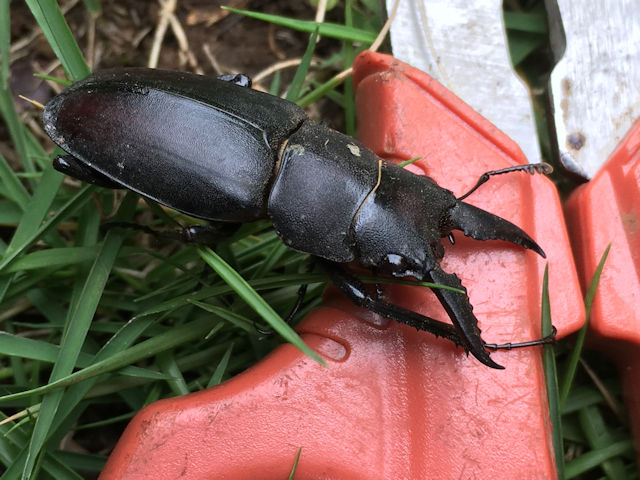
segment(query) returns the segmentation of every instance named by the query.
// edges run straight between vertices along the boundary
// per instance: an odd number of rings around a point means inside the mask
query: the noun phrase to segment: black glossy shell
[[[118,69],[95,74],[73,85],[47,104],[42,120],[47,132],[56,143],[86,166],[125,187],[189,215],[203,219],[242,222],[262,217],[266,214],[266,199],[274,170],[279,146],[308,117],[297,105],[279,98],[214,78],[182,72],[144,69]]]
[[[283,152],[280,167],[269,198],[268,211],[276,231],[286,244],[296,249],[336,262],[348,262],[354,259],[353,221],[360,206],[375,186],[378,178],[378,157],[356,140],[323,126],[307,122],[290,137]]]

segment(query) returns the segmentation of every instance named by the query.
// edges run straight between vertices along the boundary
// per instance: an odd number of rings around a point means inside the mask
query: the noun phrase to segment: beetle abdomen
[[[279,145],[306,117],[303,111],[293,104],[277,99],[279,109],[290,115],[286,121],[271,122],[263,117],[265,96],[271,101],[275,96],[248,94],[249,90],[217,79],[178,72],[133,69],[116,71],[89,77],[68,89],[49,103],[43,116],[43,122],[50,136],[65,150],[91,168],[128,188],[192,216],[210,220],[249,221],[265,215],[267,190],[272,177],[275,163],[274,145]],[[233,96],[241,90],[242,104],[256,116],[237,114]],[[200,87],[198,98],[188,97],[196,87]]]
[[[328,128],[308,121],[289,138],[281,156],[281,163],[268,200],[268,213],[278,234],[286,244],[295,249],[336,262],[347,262],[354,259],[353,221],[360,206],[375,186],[378,178],[378,157],[355,140]]]

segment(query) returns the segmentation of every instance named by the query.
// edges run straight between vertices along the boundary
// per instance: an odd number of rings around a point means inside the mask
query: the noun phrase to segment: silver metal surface
[[[540,153],[528,89],[514,71],[510,62],[503,23],[502,0],[400,0],[398,12],[391,28],[391,40],[394,56],[430,74],[519,144],[530,162],[540,162]],[[387,8],[390,12],[395,0],[387,0]]]
[[[561,57],[551,74],[555,126],[561,156],[578,164],[590,178],[594,175],[640,115],[640,2],[636,0],[593,0],[586,2],[575,0],[558,0],[557,4],[566,40],[566,49],[562,52],[562,45],[558,45],[556,54]]]

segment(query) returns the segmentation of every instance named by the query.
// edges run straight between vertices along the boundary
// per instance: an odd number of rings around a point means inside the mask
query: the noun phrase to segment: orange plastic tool
[[[591,339],[618,363],[623,380],[625,395],[636,439],[640,439],[640,385],[638,381],[638,373],[640,366],[640,120],[638,120],[607,161],[590,182],[578,188],[567,201],[565,206],[579,273],[584,287],[586,289],[607,246],[612,245],[602,272],[592,307],[590,323]]]
[[[490,370],[446,341],[381,318],[356,307],[331,288],[327,291],[324,306],[313,311],[298,327],[303,339],[326,358],[327,367],[320,366],[290,345],[284,345],[248,371],[216,387],[179,398],[156,402],[139,413],[127,428],[101,475],[101,479],[246,478],[288,479],[298,448],[302,448],[295,479],[545,478],[555,478],[546,395],[538,347],[491,354],[506,370]],[[366,52],[355,59],[354,72],[361,139],[383,157],[405,160],[421,155],[422,159],[410,168],[427,174],[460,195],[485,171],[526,162],[517,146],[432,78],[388,56]],[[531,252],[500,241],[480,242],[468,240],[459,234],[455,246],[445,245],[444,269],[458,273],[467,287],[486,341],[499,343],[539,338],[541,284],[545,261]],[[584,320],[581,296],[558,197],[552,183],[540,176],[515,174],[494,178],[467,200],[516,223],[536,239],[548,255],[552,312],[560,335],[576,330]],[[447,318],[435,296],[427,288],[397,286],[384,288],[389,300],[435,318]]]

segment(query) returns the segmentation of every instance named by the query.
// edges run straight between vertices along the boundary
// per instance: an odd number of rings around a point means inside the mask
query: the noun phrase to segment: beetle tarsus
[[[552,326],[552,332],[548,335],[542,338],[530,341],[514,343],[496,344],[484,344],[484,348],[494,351],[501,350],[510,350],[520,348],[526,348],[535,346],[555,344],[556,340],[557,330],[555,326]]]
[[[292,325],[295,316],[298,312],[303,302],[308,288],[308,284],[301,284],[297,292],[297,297],[296,302],[287,316],[284,320],[288,325]],[[271,329],[263,329],[257,326],[254,320],[254,327],[260,334],[268,336],[275,334],[275,331]]]
[[[520,171],[524,171],[532,175],[538,173],[547,175],[552,173],[553,169],[551,165],[544,162],[539,163],[513,166],[487,172],[482,175],[474,186],[466,193],[457,199],[461,201],[469,196],[490,179],[490,177],[502,174]]]

